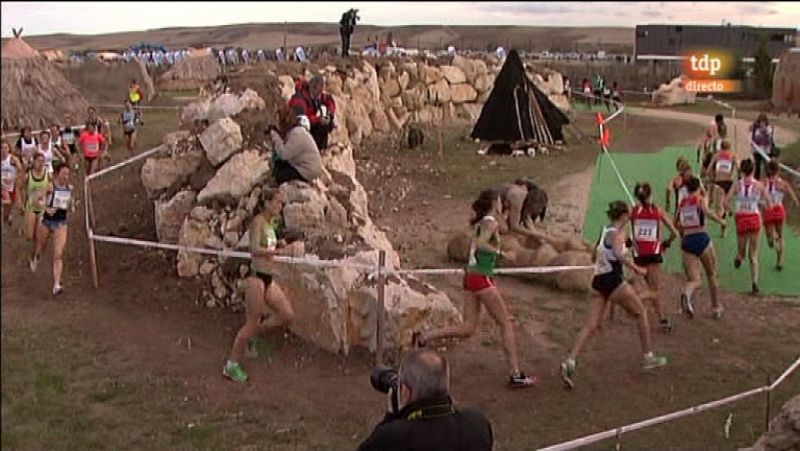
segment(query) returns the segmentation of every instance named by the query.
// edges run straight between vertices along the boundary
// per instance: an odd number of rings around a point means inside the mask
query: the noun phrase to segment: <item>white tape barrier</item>
[[[774,390],[779,385],[800,366],[800,356],[794,363],[787,368],[779,378],[769,385],[753,389],[724,398],[645,420],[610,430],[586,436],[566,442],[538,449],[541,451],[562,451],[574,449],[608,439],[618,437],[625,433],[630,432],[699,413],[717,407],[724,405],[758,394]]]
[[[155,106],[149,105],[151,106],[140,106],[135,108],[144,110],[148,109],[155,110],[161,109],[162,110],[178,110],[184,107],[180,106]],[[117,109],[121,109],[125,107],[125,105],[98,105],[98,108],[106,108],[110,109],[112,108]]]
[[[608,149],[605,145],[601,143],[601,148],[603,152],[607,157],[610,162],[619,182],[628,198],[632,204],[636,201],[629,190],[628,186],[624,179]],[[620,104],[620,108],[613,114],[604,120],[603,124],[598,125],[601,138],[601,140],[605,129],[605,124],[612,120],[624,111],[625,106]]]
[[[167,149],[165,145],[160,145],[156,147],[125,160],[121,162],[99,171],[91,174],[86,177],[87,182],[107,173],[120,168],[136,161],[147,157],[159,152]]]
[[[593,269],[595,266],[545,266],[543,267],[528,267],[506,268],[498,268],[494,270],[494,274],[539,274],[578,270],[584,270]],[[465,272],[466,268],[432,268],[426,269],[393,270],[383,271],[387,273],[402,275],[435,275],[460,274]]]
[[[751,137],[749,140],[751,147],[757,151],[767,162],[772,160],[764,150],[762,147],[754,143]],[[788,173],[796,177],[800,178],[800,172],[784,164],[779,162],[779,167]]]

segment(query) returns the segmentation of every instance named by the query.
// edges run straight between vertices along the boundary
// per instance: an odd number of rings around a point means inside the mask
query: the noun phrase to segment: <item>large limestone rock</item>
[[[420,84],[404,92],[401,97],[404,106],[411,112],[421,109],[425,103],[427,95],[427,90],[424,85]]]
[[[154,204],[156,232],[159,242],[177,243],[179,239],[181,229],[185,219],[190,213],[196,198],[196,193],[193,191],[181,191],[167,201],[156,200]]]
[[[401,86],[397,78],[393,78],[388,80],[383,84],[382,89],[382,93],[383,93],[390,97],[395,97],[401,94],[402,90]]]
[[[451,92],[450,87],[445,80],[440,80],[428,86],[427,101],[434,104],[439,103],[443,103],[447,102],[451,100]]]
[[[420,73],[421,77],[425,84],[429,85],[440,81],[444,79],[444,76],[442,72],[439,68],[431,66],[424,65],[420,67]]]
[[[178,187],[187,182],[189,177],[200,167],[205,159],[202,152],[198,150],[192,150],[177,157],[171,158],[162,158],[154,157],[148,158],[142,168],[141,175],[142,183],[146,190],[149,197],[153,199],[164,192]]]
[[[253,187],[266,180],[270,171],[270,166],[266,157],[253,150],[248,150],[235,155],[217,171],[215,175],[197,196],[197,202],[206,203],[216,200],[228,202],[250,193]]]
[[[475,63],[476,60],[469,59],[461,56],[457,55],[453,57],[452,65],[458,68],[462,71],[466,78],[466,82],[470,83],[474,83],[479,74],[478,73],[478,69]],[[484,67],[485,70],[485,64]]]
[[[458,104],[463,103],[472,102],[476,100],[478,95],[477,91],[469,84],[465,83],[459,84],[452,84],[450,87],[451,99],[453,103]]]
[[[180,231],[179,244],[183,246],[205,248],[206,244],[214,235],[208,223],[199,221],[192,218],[186,218],[184,221]],[[177,258],[177,270],[179,277],[186,278],[190,278],[198,275],[203,256],[199,254],[182,251],[179,251]]]
[[[240,126],[230,118],[226,117],[218,120],[205,129],[200,136],[200,142],[206,153],[206,157],[214,166],[218,166],[227,160],[230,156],[242,147],[243,139]]]
[[[752,448],[747,451],[797,451],[800,447],[800,395],[797,395],[784,404],[779,414],[770,421],[769,427],[769,431],[763,434]]]
[[[593,272],[592,268],[582,270],[573,270],[554,273],[553,279],[557,288],[567,291],[587,291],[590,285]],[[559,254],[553,258],[548,262],[548,266],[592,266],[590,254],[586,252],[574,251],[568,251]]]
[[[400,92],[405,91],[409,84],[410,80],[410,76],[408,72],[404,71],[397,77],[397,81],[400,88]]]
[[[288,102],[295,93],[295,81],[291,76],[287,75],[281,75],[277,78],[280,84],[280,94],[284,101]]]
[[[685,76],[679,76],[674,79],[668,84],[661,84],[659,88],[651,94],[651,102],[658,105],[669,105],[694,104],[696,99],[696,93],[687,91],[684,85]]]
[[[487,92],[491,90],[493,86],[493,80],[490,76],[486,75],[482,75],[475,77],[477,78],[473,81],[473,85],[474,89],[480,93]]]
[[[441,66],[440,69],[444,77],[448,83],[453,84],[466,83],[467,79],[464,72],[460,68],[453,66]]]
[[[800,51],[791,51],[782,55],[776,69],[773,77],[772,104],[774,108],[792,113],[800,112]]]
[[[456,108],[456,113],[459,118],[467,120],[471,122],[475,122],[479,118],[483,105],[476,103],[460,103]]]

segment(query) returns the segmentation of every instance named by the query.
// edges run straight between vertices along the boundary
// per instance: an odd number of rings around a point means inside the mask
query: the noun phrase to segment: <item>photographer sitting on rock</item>
[[[456,409],[449,394],[450,370],[446,358],[431,350],[423,349],[411,352],[403,360],[398,373],[391,369],[383,367],[376,368],[372,378],[373,387],[380,391],[389,393],[392,409],[375,428],[372,433],[359,447],[359,451],[379,450],[383,451],[400,450],[423,450],[452,451],[491,450],[493,445],[493,434],[491,425],[482,413],[474,409]]]
[[[278,109],[278,126],[269,126],[268,130],[273,144],[272,171],[276,186],[294,180],[300,180],[311,183],[322,174],[322,163],[320,154],[314,140],[302,122],[302,118],[297,118],[289,106],[284,105]]]
[[[325,78],[321,75],[316,75],[308,82],[301,80],[296,83],[296,92],[290,100],[289,105],[297,116],[306,116],[310,124],[309,131],[313,137],[319,151],[325,151],[328,146],[328,137],[334,126],[334,115],[336,111],[335,101],[331,95],[325,92]]]

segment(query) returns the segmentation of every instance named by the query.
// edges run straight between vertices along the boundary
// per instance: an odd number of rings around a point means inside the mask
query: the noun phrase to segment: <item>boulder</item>
[[[478,98],[476,99],[476,103],[485,104],[488,99],[491,93],[491,90],[487,90],[479,94]]]
[[[763,434],[749,451],[796,451],[800,445],[800,395],[796,395],[783,405],[779,414],[770,420],[768,431]]]
[[[443,74],[439,68],[425,65],[426,66],[420,66],[420,75],[424,83],[429,85],[443,80],[444,78]]]
[[[444,113],[442,108],[428,105],[417,111],[414,113],[415,121],[422,123],[440,123],[443,119]]]
[[[571,104],[568,98],[565,94],[551,94],[547,96],[551,102],[558,108],[563,112],[568,112],[571,108]]]
[[[483,105],[476,103],[462,103],[456,106],[456,111],[457,117],[467,120],[471,122],[475,122],[479,118]]]
[[[679,76],[674,79],[668,84],[661,84],[659,88],[651,94],[651,102],[658,105],[669,105],[690,104],[694,104],[696,99],[696,93],[687,91],[684,85],[686,78],[685,76]]]
[[[240,126],[230,118],[226,117],[218,120],[209,126],[200,136],[200,142],[206,154],[207,159],[215,166],[218,166],[227,160],[230,156],[242,147],[243,139]]]
[[[281,96],[287,103],[295,93],[295,81],[291,76],[287,75],[280,75],[278,79],[280,86],[280,90]]]
[[[205,99],[193,102],[183,108],[180,119],[181,124],[191,124],[196,120],[207,119],[211,105],[210,100]]]
[[[346,124],[349,134],[350,139],[354,144],[358,145],[364,136],[368,136],[372,133],[373,127],[369,114],[361,103],[352,102],[349,107],[349,114],[346,118]]]
[[[142,183],[146,190],[149,198],[154,199],[165,191],[174,189],[187,182],[188,178],[200,167],[205,159],[202,152],[198,150],[193,150],[177,157],[165,158],[152,157],[147,159],[141,170],[141,177]]]
[[[562,290],[569,291],[587,291],[590,285],[593,272],[591,268],[581,270],[571,270],[554,273],[552,277],[557,287]],[[550,266],[587,266],[591,267],[592,263],[590,254],[586,252],[574,251],[569,251],[558,254],[545,265]]]
[[[402,90],[399,81],[395,78],[393,78],[388,80],[383,84],[382,89],[382,93],[390,97],[395,97],[401,94]]]
[[[167,201],[156,200],[154,204],[156,233],[159,241],[170,243],[177,243],[179,239],[181,228],[186,218],[190,213],[193,205],[196,199],[196,193],[193,191],[180,191]]]
[[[400,88],[400,92],[401,92],[405,91],[409,84],[410,80],[410,76],[408,72],[404,71],[399,75],[398,74],[397,81],[398,83]]]
[[[205,244],[213,234],[208,224],[186,217],[180,230],[179,244],[183,246],[204,248]],[[182,250],[178,252],[177,261],[177,270],[179,277],[186,278],[190,278],[198,275],[200,266],[204,258],[201,254],[193,253]]]
[[[363,84],[366,89],[370,91],[372,100],[377,103],[378,99],[380,99],[380,88],[378,80],[378,76],[376,71],[372,65],[365,61],[363,61],[362,71],[364,75],[364,79]]]
[[[473,81],[473,85],[475,89],[478,93],[482,93],[487,92],[491,90],[493,86],[493,79],[488,75],[480,75]]]
[[[340,96],[343,94],[343,83],[342,78],[335,74],[331,74],[326,77],[326,84],[327,90],[330,94]]]
[[[388,110],[387,115],[389,122],[391,126],[394,130],[402,130],[407,123],[411,116],[411,114],[403,108],[399,109],[392,108]]]
[[[165,135],[162,141],[169,155],[177,155],[186,152],[182,151],[184,147],[194,147],[192,146],[187,146],[187,141],[189,141],[192,133],[187,130],[182,130],[180,131],[172,132]]]
[[[462,263],[466,263],[468,260],[471,243],[471,237],[468,231],[460,231],[449,239],[447,247],[447,254],[451,261]]]
[[[228,203],[250,193],[254,186],[265,181],[270,174],[270,165],[266,158],[254,150],[247,150],[235,155],[219,169],[203,190],[197,195],[197,202],[206,203],[216,200]]]
[[[388,117],[383,109],[378,108],[371,113],[370,117],[374,130],[378,132],[388,132],[391,130],[391,126]]]
[[[466,83],[461,83],[459,84],[451,84],[450,87],[451,101],[456,104],[471,102],[475,101],[478,95],[477,91],[470,85]]]
[[[258,111],[266,109],[266,104],[264,100],[259,96],[257,92],[249,88],[240,95],[238,99],[239,105],[239,110],[234,115],[242,111]]]
[[[460,68],[453,66],[442,66],[438,69],[440,69],[444,78],[451,84],[455,84],[466,83],[467,79],[464,72]]]
[[[800,52],[796,51],[788,51],[782,55],[773,75],[773,85],[771,102],[773,107],[779,110],[794,113],[800,112]]]
[[[473,67],[475,71],[476,77],[489,74],[489,70],[486,63],[482,60],[478,59],[474,59],[472,62]]]
[[[459,55],[453,56],[452,66],[456,67],[462,71],[466,78],[466,82],[473,83],[478,75],[476,66],[473,60],[463,57]]]
[[[408,90],[404,91],[401,97],[404,106],[411,112],[419,110],[424,106],[427,94],[427,90],[424,85],[417,85],[417,86]]]
[[[450,87],[445,80],[441,80],[428,86],[427,95],[427,102],[435,104],[439,103],[443,103],[447,102],[451,100],[451,94]]]

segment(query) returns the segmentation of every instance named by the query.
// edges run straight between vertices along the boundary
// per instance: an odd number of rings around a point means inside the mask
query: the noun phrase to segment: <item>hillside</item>
[[[449,26],[427,25],[388,27],[359,25],[353,37],[353,46],[362,46],[379,34],[382,38],[390,31],[399,45],[433,49],[442,48],[452,44],[459,48],[485,49],[499,46],[515,47],[538,51],[569,51],[577,49],[583,51],[602,49],[609,51],[632,51],[634,34],[633,28],[611,27],[538,27],[516,26]],[[287,48],[299,45],[314,46],[339,46],[338,24],[328,23],[294,23],[290,24],[260,23],[230,25],[214,27],[170,28],[142,31],[92,35],[58,34],[25,37],[28,43],[38,49],[87,50],[103,50],[122,49],[141,42],[159,43],[169,47],[234,46],[271,49],[283,46],[285,38]]]

